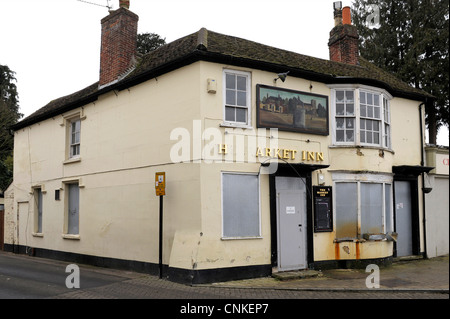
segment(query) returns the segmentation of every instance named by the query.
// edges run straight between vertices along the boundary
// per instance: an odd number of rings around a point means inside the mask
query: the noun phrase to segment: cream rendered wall
[[[4,219],[4,243],[14,243],[15,223],[15,217],[13,213],[14,211],[14,189],[12,183],[4,192],[4,200],[5,198],[4,205],[5,210]]]
[[[420,165],[421,161],[421,145],[425,145],[425,134],[423,134],[423,144],[421,144],[420,127],[420,117],[419,108],[420,102],[408,100],[400,98],[394,98],[391,102],[391,116],[392,138],[392,147],[395,153],[393,165]],[[422,127],[425,127],[424,121],[425,117],[423,112],[424,106],[422,108],[422,118],[423,120]]]
[[[167,195],[164,199],[165,216],[164,263],[168,264],[174,235],[177,229],[200,229],[199,168],[170,162],[170,148],[174,142],[170,140],[171,129],[178,126],[192,127],[192,118],[199,117],[199,64],[196,63],[120,92],[111,92],[102,96],[95,102],[66,114],[81,113],[81,160],[64,164],[66,157],[66,126],[62,117],[55,117],[15,132],[14,190],[15,200],[13,212],[16,216],[21,202],[28,203],[27,213],[20,209],[19,216],[20,223],[19,236],[21,245],[75,253],[158,263],[158,236],[159,200],[155,194],[154,184],[155,172],[165,171],[167,175]],[[80,208],[79,239],[64,239],[65,181],[78,181],[80,185]],[[32,186],[40,186],[45,192],[43,198],[43,234],[33,235],[35,209]],[[54,192],[57,188],[61,190],[61,201],[54,200]]]
[[[329,164],[331,169],[319,171],[325,176],[325,185],[332,185],[331,171],[365,171],[392,174],[392,165],[420,165],[420,119],[418,109],[419,102],[394,97],[390,102],[392,150],[366,147],[332,147],[332,128],[330,115],[330,135],[325,137],[316,135],[292,133],[279,131],[278,138],[279,148],[285,148],[314,151],[324,153],[324,161],[320,164]],[[213,64],[203,63],[204,78],[203,82],[206,90],[206,78],[213,78],[217,80],[218,93],[214,100],[212,94],[206,95],[204,105],[208,106],[204,110],[206,126],[219,127],[223,118],[221,89],[222,85],[222,73],[225,68],[251,72],[252,84],[252,127],[256,129],[256,116],[255,112],[256,96],[256,84],[264,84],[329,96],[329,107],[331,108],[330,88],[324,84],[289,77],[285,82],[277,81],[275,85],[273,81],[275,76],[273,73],[227,66],[219,67]],[[324,233],[314,233],[314,254],[315,260],[332,260],[342,258],[357,258],[366,259],[392,256],[392,242],[365,242],[360,244],[352,243],[334,244],[335,232],[328,232]],[[267,216],[262,215],[262,227],[270,228],[270,221]],[[262,177],[261,182],[261,198],[267,198],[270,194],[264,193],[263,186],[267,185]],[[313,185],[317,185],[317,172],[312,175]],[[270,242],[266,240],[264,248],[269,251]],[[300,158],[288,162],[295,163],[302,162]],[[202,201],[205,194],[210,191],[206,188],[202,193]],[[260,259],[260,263],[268,262],[267,257]],[[250,172],[256,169],[249,166],[246,171]],[[236,159],[236,149],[230,157]],[[268,201],[262,201],[261,206],[268,205]],[[350,252],[350,256],[346,256],[346,251]],[[249,248],[248,255],[253,250]],[[241,264],[247,263],[242,259]],[[227,129],[232,132],[237,130]],[[241,246],[245,247],[247,243]]]
[[[81,125],[81,161],[66,163],[66,126],[62,117],[56,117],[17,131],[15,137],[14,214],[19,211],[19,202],[27,203],[28,213],[21,212],[19,234],[21,245],[83,254],[158,263],[158,230],[159,200],[154,194],[154,172],[165,171],[167,179],[166,195],[164,199],[164,254],[163,263],[175,268],[202,269],[271,264],[270,215],[270,197],[268,175],[260,174],[260,208],[261,238],[228,240],[222,240],[221,172],[238,172],[259,173],[260,163],[255,157],[255,150],[245,147],[241,151],[237,146],[237,140],[256,133],[256,83],[330,96],[330,88],[324,84],[291,77],[274,83],[275,73],[204,62],[197,62],[120,92],[111,92],[101,97],[95,102],[66,114],[80,113],[84,116]],[[304,162],[329,165],[332,170],[369,170],[390,173],[393,165],[418,165],[420,161],[417,105],[409,101],[395,98],[391,102],[393,152],[366,148],[333,148],[332,144],[330,115],[330,135],[324,136],[278,131],[278,148],[323,152],[324,162]],[[252,72],[251,128],[239,129],[223,126],[223,69],[229,69]],[[64,181],[78,180],[80,184],[80,239],[66,239],[62,237],[64,220]],[[334,260],[343,247],[334,245],[335,232],[313,234],[315,260]],[[392,251],[392,244],[366,243],[357,248],[355,243],[349,243],[351,254],[363,258],[387,257]],[[35,209],[31,192],[34,185],[44,188],[44,215],[42,236],[31,235]],[[171,133],[178,128],[186,131],[190,153],[188,163],[173,163],[170,156],[172,148],[184,139],[170,140]],[[205,155],[198,157],[195,148],[197,144],[201,150],[221,144],[232,144],[227,155],[220,155],[211,163]],[[207,78],[216,79],[217,93],[207,93]],[[218,139],[200,136],[209,128],[220,131]],[[326,185],[332,185],[331,172],[322,169]],[[53,199],[55,189],[62,189],[60,202]],[[298,153],[296,159],[288,162],[300,164],[302,157]],[[312,172],[313,185],[317,185],[317,174]],[[265,138],[268,147],[271,140]]]
[[[270,218],[270,197],[268,175],[260,174],[260,212],[261,238],[249,239],[222,239],[222,211],[221,176],[222,172],[228,172],[259,173],[260,166],[259,159],[255,158],[256,148],[248,148],[249,136],[256,134],[256,84],[274,85],[273,81],[274,77],[273,73],[205,62],[201,62],[200,90],[201,102],[201,115],[200,119],[202,133],[209,128],[216,129],[220,132],[218,140],[207,136],[200,147],[204,149],[212,145],[217,147],[222,143],[228,145],[228,154],[215,156],[215,161],[208,161],[208,158],[203,157],[200,165],[202,221],[202,232],[180,232],[175,240],[178,244],[177,253],[172,255],[174,261],[177,255],[179,264],[196,269],[202,269],[257,265],[266,265],[271,263]],[[252,109],[251,128],[237,128],[223,126],[223,99],[222,90],[224,69],[230,69],[240,71],[246,71],[251,73]],[[319,152],[325,152],[325,164],[327,160],[327,148],[329,136],[303,135],[299,138],[299,134],[279,131],[278,136],[278,147]],[[278,82],[276,86],[308,91],[311,82],[290,77],[285,83]],[[188,257],[180,258],[180,254],[184,251],[181,247],[188,242],[197,249],[193,252],[189,251],[184,254],[192,256],[187,263]],[[217,80],[217,93],[207,93],[207,78]],[[329,90],[325,85],[317,83],[312,83],[316,88],[313,93],[327,95]],[[238,139],[244,141],[243,149],[239,148]],[[270,138],[265,138],[266,146],[270,146]],[[300,157],[297,153],[297,159],[293,162],[300,163]],[[180,262],[184,259],[185,263]]]
[[[216,128],[221,130],[221,139],[203,141],[202,148],[209,144],[227,143],[229,155],[218,155],[216,163],[201,163],[201,185],[202,225],[208,225],[208,229],[200,234],[185,235],[191,237],[198,245],[194,265],[198,268],[210,268],[266,264],[270,264],[270,221],[268,177],[261,174],[260,182],[261,192],[261,226],[262,238],[254,239],[221,240],[221,171],[258,173],[260,163],[255,163],[254,150],[248,149],[246,144],[241,151],[236,144],[237,139],[243,137],[247,141],[247,135],[255,134],[256,124],[256,84],[263,84],[329,96],[329,107],[331,108],[330,88],[324,84],[290,77],[284,83],[280,81],[274,83],[275,73],[212,63],[202,62],[200,79],[201,87],[201,129]],[[330,115],[330,135],[324,136],[278,131],[278,148],[305,150],[324,153],[324,161],[319,164],[330,164],[330,173],[327,169],[319,172],[325,176],[325,185],[332,185],[331,170],[352,171],[370,171],[392,174],[392,165],[418,165],[420,161],[420,146],[419,117],[416,103],[403,99],[393,98],[391,104],[392,150],[381,150],[377,148],[332,147],[332,119]],[[242,129],[223,127],[223,87],[223,69],[251,72],[252,101],[251,127]],[[344,257],[344,251],[350,251],[350,258],[376,258],[392,256],[392,242],[375,242],[334,244],[335,232],[313,233],[315,260],[335,260],[340,255]],[[217,80],[217,93],[207,93],[207,78]],[[298,154],[296,160],[289,160],[290,163],[299,163],[303,161]],[[317,173],[313,172],[313,185],[317,185]],[[238,165],[226,163],[226,161],[243,163]],[[265,139],[269,146],[269,139]],[[242,151],[246,154],[241,157]]]
[[[268,158],[256,159],[256,148],[248,147],[249,137],[256,134],[256,84],[264,84],[320,94],[329,96],[329,88],[323,84],[290,77],[283,84],[280,80],[274,85],[275,73],[212,63],[202,62],[200,82],[202,86],[201,91],[201,118],[202,130],[212,128],[220,131],[220,139],[216,140],[209,138],[202,143],[202,149],[211,144],[216,145],[222,143],[228,145],[228,154],[215,156],[216,160],[210,163],[204,157],[200,166],[201,180],[202,234],[183,234],[183,238],[190,238],[192,243],[198,247],[190,265],[184,265],[199,269],[259,265],[271,265],[271,237],[269,180],[268,175],[260,174],[260,212],[261,238],[247,239],[222,239],[221,172],[260,173],[260,162]],[[223,126],[223,69],[251,72],[252,110],[251,117],[251,128],[238,128]],[[314,151],[324,153],[324,160],[321,164],[329,164],[328,147],[330,136],[324,136],[278,131],[278,148]],[[207,93],[207,78],[215,79],[217,83],[217,93]],[[295,160],[288,160],[292,163],[301,163],[301,155],[297,154]],[[266,146],[270,148],[269,130],[267,130]],[[239,149],[238,140],[244,141],[244,147]],[[314,86],[310,92],[310,85]],[[181,248],[176,251],[183,252]]]
[[[420,166],[422,159],[422,153],[426,152],[420,148],[426,144],[425,132],[423,132],[421,141],[420,126],[420,116],[422,119],[422,127],[425,128],[425,119],[424,106],[423,104],[419,113],[420,102],[397,98],[391,103],[393,139],[392,140],[393,148],[395,152],[394,165],[403,165]],[[425,251],[424,242],[424,226],[423,221],[424,217],[422,189],[422,179],[419,175],[418,182],[419,231],[420,235],[420,252]]]
[[[403,165],[420,166],[422,159],[422,153],[426,152],[421,148],[426,144],[425,136],[425,132],[423,132],[421,141],[420,128],[420,116],[422,119],[422,127],[425,128],[425,120],[424,105],[419,109],[420,102],[397,98],[394,105],[391,104],[392,116],[392,122],[393,138],[392,142],[395,153],[394,165]],[[423,200],[422,191],[422,179],[419,175],[418,182],[419,231],[420,235],[420,252],[424,252],[425,248],[424,238],[424,222]]]

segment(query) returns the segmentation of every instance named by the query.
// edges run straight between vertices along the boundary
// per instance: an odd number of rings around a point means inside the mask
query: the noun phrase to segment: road
[[[279,289],[228,288],[209,285],[203,286],[188,286],[160,279],[154,276],[126,271],[100,268],[83,265],[79,265],[79,278],[80,288],[67,288],[66,283],[67,278],[76,274],[72,272],[66,272],[66,268],[70,263],[0,252],[0,299],[152,299],[157,300],[166,299],[179,300],[173,304],[172,311],[181,312],[183,306],[190,307],[214,300],[220,304],[215,308],[225,312],[225,306],[230,299],[234,304],[238,301],[247,304],[256,299],[259,303],[276,304],[274,300],[323,299],[448,299],[448,294],[416,292],[411,291],[385,292],[342,291]],[[68,281],[70,285],[76,281]],[[245,307],[243,311],[249,311]],[[269,311],[274,309],[269,307]]]
[[[16,255],[0,252],[0,299],[32,299],[53,298],[72,290],[66,287],[66,280],[68,276],[72,274],[72,271],[66,273],[66,266],[71,264],[55,261]],[[92,267],[80,267],[80,284],[83,289],[91,289],[108,285],[129,279],[126,272],[115,272],[99,271],[99,269]]]

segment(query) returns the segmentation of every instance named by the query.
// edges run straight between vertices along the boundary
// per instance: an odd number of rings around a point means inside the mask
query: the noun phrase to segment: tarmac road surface
[[[411,264],[412,272],[407,265],[399,265],[401,276],[395,277],[395,266],[387,272],[392,286],[396,279],[400,283],[408,282],[408,274],[417,274],[422,264],[427,273],[423,280],[430,281],[435,276],[434,282],[441,286],[436,289],[430,286],[420,289],[415,286],[411,288],[400,287],[377,289],[352,288],[344,285],[336,286],[336,283],[351,283],[351,280],[364,280],[361,276],[361,272],[351,275],[347,272],[337,272],[325,274],[325,278],[284,282],[277,281],[272,278],[265,278],[227,283],[192,286],[184,285],[160,279],[155,276],[127,271],[101,268],[83,265],[79,265],[79,288],[70,288],[76,281],[70,279],[76,272],[66,271],[66,267],[71,263],[0,252],[0,299],[152,299],[156,300],[169,299],[178,301],[172,304],[171,310],[176,312],[201,310],[202,299],[206,303],[214,300],[220,304],[215,307],[215,312],[234,309],[229,307],[225,308],[229,299],[235,304],[238,300],[248,300],[235,311],[262,311],[265,302],[270,306],[266,311],[274,310],[270,305],[276,300],[288,299],[292,300],[307,299],[449,299],[448,290],[448,256],[429,263],[425,260]],[[250,299],[257,300],[258,307]]]

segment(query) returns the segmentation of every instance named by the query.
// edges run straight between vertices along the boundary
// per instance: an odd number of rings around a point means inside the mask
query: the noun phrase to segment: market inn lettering
[[[297,149],[292,147],[280,148],[278,142],[278,128],[251,130],[244,130],[236,128],[230,129],[226,129],[224,135],[222,130],[214,127],[203,128],[200,120],[193,120],[192,131],[186,128],[180,127],[175,128],[171,131],[170,140],[177,141],[170,149],[170,158],[173,163],[188,162],[201,163],[199,162],[212,163],[217,163],[224,160],[231,161],[231,155],[235,155],[235,160],[239,162],[248,162],[265,161],[269,159],[277,159],[287,161],[318,162],[324,162],[324,153],[310,150]]]
[[[273,158],[288,160],[294,160],[299,159],[303,161],[315,161],[320,162],[324,161],[324,152],[304,151],[306,150],[299,151],[294,149],[272,148],[265,148],[257,147],[255,155],[258,158],[262,157]],[[228,144],[219,144],[219,154],[225,155],[228,154]]]

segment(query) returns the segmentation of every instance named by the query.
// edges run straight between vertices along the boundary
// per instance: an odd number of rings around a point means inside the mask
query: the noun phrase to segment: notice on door
[[[295,206],[286,206],[286,214],[295,214]]]

